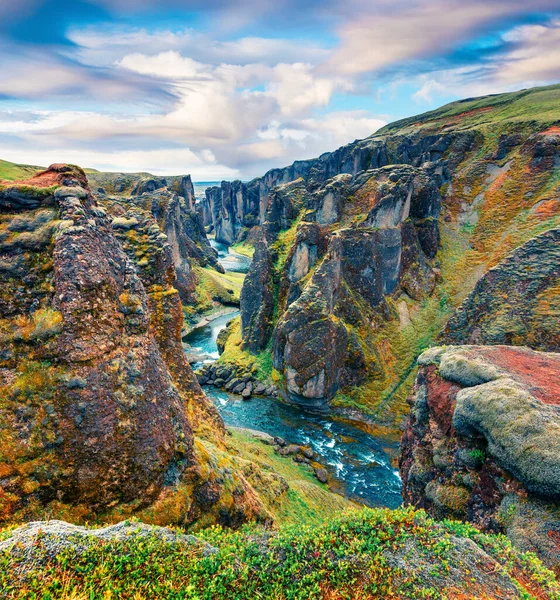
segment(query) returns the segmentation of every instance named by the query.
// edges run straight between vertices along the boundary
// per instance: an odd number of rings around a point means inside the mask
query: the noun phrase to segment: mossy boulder
[[[430,349],[419,358],[420,369],[410,402],[412,409],[403,438],[400,463],[405,501],[427,509],[438,518],[451,517],[468,520],[487,530],[511,533],[514,543],[520,543],[525,530],[526,535],[520,547],[533,550],[550,566],[559,569],[560,544],[555,531],[560,530],[559,510],[560,504],[560,387],[557,376],[560,371],[560,354],[539,352],[524,348],[505,346],[449,346]]]

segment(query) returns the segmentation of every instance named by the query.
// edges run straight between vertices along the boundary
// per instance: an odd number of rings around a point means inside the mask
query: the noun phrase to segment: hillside
[[[498,266],[510,253],[530,239],[560,224],[559,130],[560,116],[560,85],[451,103],[440,109],[388,125],[374,135],[308,161],[300,161],[284,169],[276,169],[247,184],[235,182],[209,189],[201,213],[205,223],[222,242],[255,245],[255,261],[246,281],[246,303],[242,302],[241,326],[232,331],[222,361],[245,362],[273,353],[273,369],[262,375],[280,385],[292,402],[329,408],[333,412],[398,426],[407,411],[405,402],[415,377],[415,358],[438,339],[448,319],[487,270]],[[558,285],[558,272],[553,270],[544,276],[528,321],[537,322],[545,312],[554,310],[550,304]],[[524,299],[521,293],[509,313],[503,308],[501,342],[521,344],[532,336],[527,323],[508,324],[507,318]],[[532,347],[557,349],[558,325],[551,320],[550,344],[542,340]],[[319,361],[310,349],[328,348]]]
[[[0,180],[24,180],[34,175],[44,168],[40,167],[28,165],[23,165],[9,162],[4,160],[0,160]]]

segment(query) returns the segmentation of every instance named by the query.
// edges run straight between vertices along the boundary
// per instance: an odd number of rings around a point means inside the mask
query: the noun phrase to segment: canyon
[[[56,519],[78,523],[113,523],[134,517],[145,523],[132,535],[125,523],[106,530],[73,529],[62,521],[0,533],[0,565],[29,559],[44,531],[47,555],[80,556],[108,540],[117,546],[149,537],[154,553],[188,547],[226,581],[227,560],[211,562],[240,546],[240,563],[230,567],[252,586],[260,565],[270,566],[290,559],[290,551],[300,543],[315,572],[329,577],[335,567],[315,564],[313,533],[342,540],[339,556],[365,587],[384,579],[361,580],[364,564],[375,570],[362,540],[374,539],[396,586],[404,595],[402,568],[414,563],[414,586],[435,586],[428,567],[437,558],[436,537],[446,539],[446,585],[468,598],[483,590],[500,598],[557,597],[560,554],[559,370],[560,366],[560,85],[455,102],[438,110],[388,125],[368,138],[249,181],[222,182],[197,199],[191,177],[99,173],[60,163],[0,182],[0,524]],[[254,532],[233,540],[228,533],[205,534],[209,524],[235,529],[256,522]],[[395,507],[400,503],[400,481],[406,509],[357,509],[356,502]],[[151,526],[176,526],[202,536],[200,540]],[[249,263],[247,274],[231,264],[236,252]],[[463,574],[461,559],[469,563],[475,584]],[[75,534],[88,541],[80,545],[63,542]],[[201,593],[208,581],[190,573]],[[302,530],[276,533],[283,522]],[[361,494],[336,481],[345,477]],[[292,456],[281,449],[298,444]]]

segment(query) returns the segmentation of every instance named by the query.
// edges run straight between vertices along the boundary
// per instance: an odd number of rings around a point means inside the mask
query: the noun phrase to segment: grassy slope
[[[185,306],[184,309],[189,317],[200,314],[209,314],[224,306],[239,306],[240,296],[245,274],[232,272],[221,273],[210,267],[203,267],[195,266],[194,269],[198,278],[198,283],[196,289],[197,301],[195,306]]]
[[[4,160],[0,160],[0,180],[6,180],[10,181],[17,180],[25,180],[33,176],[38,172],[45,168],[42,167],[12,163]]]
[[[216,548],[216,553],[204,553],[204,546],[163,543],[154,536],[141,538],[134,535],[120,542],[95,543],[80,552],[68,547],[53,561],[35,567],[24,584],[6,555],[0,554],[0,585],[9,599],[140,600],[149,599],[234,600],[255,599],[286,600],[421,598],[478,599],[485,597],[556,599],[560,589],[552,573],[543,568],[534,557],[517,553],[505,538],[481,534],[472,527],[453,522],[438,525],[423,513],[409,510],[365,510],[328,520],[317,526],[286,526],[274,535],[249,526],[240,532],[225,531],[218,526],[198,533],[199,537]],[[0,539],[9,535],[0,531]]]
[[[343,497],[328,490],[327,486],[319,483],[314,475],[312,467],[296,463],[289,457],[283,457],[275,453],[272,447],[257,440],[243,430],[232,430],[226,442],[228,451],[233,457],[255,464],[262,472],[272,472],[282,477],[288,482],[289,490],[281,496],[276,496],[273,491],[253,480],[253,484],[267,508],[274,516],[277,523],[306,524],[310,525],[319,524],[343,510],[353,508],[353,503]]]
[[[373,135],[372,139],[393,134],[409,134],[424,128],[450,126],[454,129],[467,129],[515,123],[529,122],[547,124],[551,124],[560,120],[560,84],[496,95],[492,95],[462,100],[448,104],[435,110],[388,124]]]

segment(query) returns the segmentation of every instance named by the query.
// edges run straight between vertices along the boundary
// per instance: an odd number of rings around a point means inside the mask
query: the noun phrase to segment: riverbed
[[[369,506],[384,506],[394,508],[402,504],[400,475],[391,460],[398,452],[398,443],[391,438],[374,437],[349,423],[332,419],[325,415],[306,412],[299,408],[283,403],[277,399],[256,397],[246,400],[210,386],[204,386],[204,391],[217,407],[227,425],[263,431],[273,436],[278,436],[291,443],[309,446],[317,453],[319,460],[328,470],[334,483],[333,488],[346,496]],[[184,339],[201,359],[199,364],[216,360],[219,356],[216,341],[218,334],[232,318],[238,315],[239,311],[233,311],[192,330]],[[233,270],[230,266],[235,263],[239,269],[249,265],[231,256],[228,247],[211,242],[219,253],[219,260],[226,270]]]

